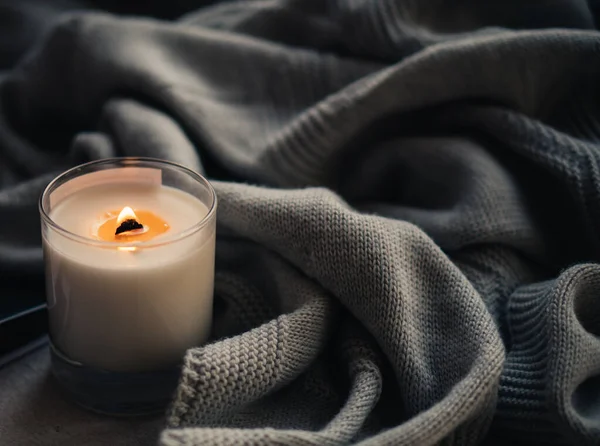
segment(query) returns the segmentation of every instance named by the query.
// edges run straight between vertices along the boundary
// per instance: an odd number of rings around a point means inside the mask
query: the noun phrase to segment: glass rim
[[[126,248],[130,247],[141,248],[150,248],[170,244],[188,237],[199,231],[215,218],[217,206],[217,195],[211,183],[202,175],[178,163],[157,158],[147,157],[112,157],[92,161],[72,167],[54,178],[44,189],[39,199],[38,204],[40,215],[47,225],[62,235],[72,240],[83,244],[96,246],[104,248]],[[62,227],[51,218],[44,205],[44,200],[53,190],[58,188],[61,181],[67,182],[81,175],[73,175],[81,170],[95,166],[115,164],[115,168],[134,167],[142,167],[138,164],[165,165],[188,175],[199,183],[204,185],[210,193],[211,201],[207,214],[196,223],[184,230],[172,235],[161,238],[157,241],[152,240],[136,242],[115,242],[99,240],[77,234]]]

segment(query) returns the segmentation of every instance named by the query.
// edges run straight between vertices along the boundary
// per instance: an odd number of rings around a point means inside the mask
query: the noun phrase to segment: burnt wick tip
[[[134,219],[128,219],[124,221],[123,221],[120,226],[116,229],[115,235],[118,235],[124,232],[126,232],[139,229],[143,229],[143,225],[139,223]]]

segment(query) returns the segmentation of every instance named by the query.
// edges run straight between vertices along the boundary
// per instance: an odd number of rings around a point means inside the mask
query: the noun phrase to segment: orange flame
[[[152,212],[138,209],[137,213],[130,207],[126,206],[120,212],[116,211],[112,211],[106,212],[100,219],[104,221],[93,232],[94,237],[104,241],[139,242],[150,240],[168,231],[171,228],[167,222]],[[144,226],[143,230],[135,230],[122,233],[118,235],[114,234],[116,230],[125,220],[133,219]],[[119,247],[119,250],[133,251],[137,248],[129,247]]]
[[[117,218],[117,225],[119,225],[125,221],[131,219],[136,220],[137,222],[137,217],[135,213],[132,208],[131,208],[127,206],[122,209]]]

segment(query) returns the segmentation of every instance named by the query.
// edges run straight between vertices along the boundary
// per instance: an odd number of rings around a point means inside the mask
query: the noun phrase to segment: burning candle
[[[214,276],[216,199],[212,187],[204,178],[180,166],[155,160],[125,158],[98,161],[70,170],[53,181],[44,192],[40,203],[51,341],[55,350],[68,361],[105,371],[126,372],[141,372],[165,369],[181,361],[186,350],[207,341],[211,330]]]

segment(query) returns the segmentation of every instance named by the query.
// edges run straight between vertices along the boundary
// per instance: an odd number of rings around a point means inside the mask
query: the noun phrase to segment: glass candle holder
[[[73,168],[54,179],[41,195],[40,204],[53,374],[61,385],[78,404],[95,411],[110,414],[133,415],[162,411],[170,400],[178,381],[180,365],[187,349],[203,344],[210,336],[212,320],[217,199],[213,188],[204,177],[182,166],[166,161],[144,158],[115,158],[92,162]]]

